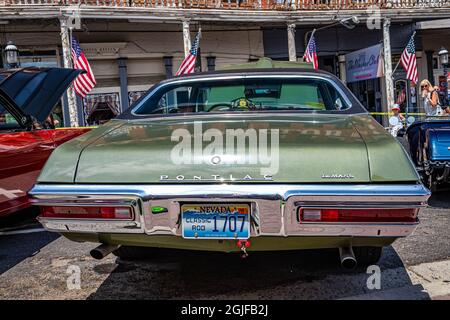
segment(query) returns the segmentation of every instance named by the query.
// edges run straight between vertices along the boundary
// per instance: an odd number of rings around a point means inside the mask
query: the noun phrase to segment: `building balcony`
[[[175,23],[186,20],[194,22],[215,23],[249,23],[259,25],[288,24],[307,25],[315,25],[326,24],[336,20],[337,13],[342,17],[357,16],[360,21],[376,18],[379,10],[379,16],[403,23],[437,19],[447,19],[450,15],[450,0],[0,0],[0,15],[2,20],[33,19],[56,19],[62,16],[71,16],[76,10],[79,17],[87,19],[125,20],[135,22]]]
[[[84,7],[115,7],[138,8],[168,8],[191,9],[252,10],[300,11],[335,10],[364,10],[374,6],[384,9],[404,9],[445,8],[450,7],[450,0],[0,0],[0,5],[9,6],[63,6],[80,5]]]

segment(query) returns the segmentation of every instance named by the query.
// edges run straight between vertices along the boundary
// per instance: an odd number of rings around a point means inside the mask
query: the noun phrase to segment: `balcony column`
[[[61,17],[60,21],[62,48],[64,68],[72,68],[71,55],[71,50],[70,37],[68,25],[68,21],[67,17]],[[70,124],[71,127],[79,127],[77,107],[75,93],[72,87],[73,86],[69,86],[67,90],[67,106],[69,114]]]
[[[386,109],[382,111],[387,112],[394,103],[394,87],[392,75],[392,59],[391,54],[390,31],[390,19],[386,17],[383,21],[383,33],[384,55],[385,81],[386,89],[386,100],[387,104]],[[383,118],[386,120],[386,117]]]
[[[127,62],[127,58],[123,57],[117,59],[119,71],[120,89],[120,97],[121,109],[120,111],[122,112],[128,109],[129,105],[128,90],[128,85]]]
[[[206,57],[207,63],[207,70],[210,71],[215,71],[216,65],[216,57],[214,56],[208,56]]]
[[[297,61],[296,49],[295,38],[295,33],[296,25],[294,24],[289,24],[287,25],[288,41],[288,47],[289,61]]]
[[[339,70],[339,76],[342,82],[346,83],[346,64],[345,55],[340,55],[338,56]]]
[[[191,48],[190,28],[190,24],[188,20],[184,20],[183,23],[183,35],[184,51],[185,57],[187,57]]]
[[[163,58],[166,74],[166,78],[169,78],[173,77],[173,57],[171,56],[164,56]]]

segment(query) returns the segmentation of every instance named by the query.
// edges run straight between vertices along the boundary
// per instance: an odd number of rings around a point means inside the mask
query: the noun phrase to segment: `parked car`
[[[349,91],[334,75],[295,64],[281,63],[264,60],[258,63],[238,66],[235,70],[219,71],[172,78],[157,84],[127,111],[108,123],[57,148],[46,164],[30,194],[41,210],[40,221],[47,230],[58,232],[72,240],[102,243],[90,253],[95,258],[101,258],[112,252],[122,258],[132,258],[144,252],[142,247],[154,247],[248,253],[253,250],[282,250],[322,248],[340,248],[342,266],[354,268],[357,259],[362,264],[373,264],[381,257],[382,247],[390,244],[396,239],[411,234],[417,226],[419,208],[425,205],[430,193],[421,183],[412,163],[399,143],[374,120]]]
[[[413,161],[425,184],[433,191],[441,185],[450,182],[450,118],[445,115],[440,117],[431,117],[414,123],[407,129],[406,134],[410,154]]]
[[[27,195],[48,157],[55,148],[65,142],[88,131],[88,129],[46,129],[52,126],[49,116],[54,107],[72,81],[81,72],[77,70],[52,68],[39,69],[35,68],[25,68],[0,71],[0,217],[7,215],[30,206],[30,202]]]

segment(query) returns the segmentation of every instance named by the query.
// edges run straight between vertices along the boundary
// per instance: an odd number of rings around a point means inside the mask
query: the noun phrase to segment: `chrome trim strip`
[[[311,208],[341,208],[343,207],[347,209],[362,209],[360,208],[369,209],[374,209],[385,208],[383,209],[405,208],[405,202],[389,202],[385,204],[377,202],[368,202],[360,203],[348,201],[349,202],[340,201],[342,202],[334,202],[331,204],[325,201],[319,202],[313,202],[295,201],[294,205],[298,207]],[[408,208],[420,208],[424,206],[419,202],[412,202],[408,204]]]
[[[32,202],[41,204],[54,201],[90,201],[94,198],[101,199],[120,196],[120,198],[133,196],[138,197],[145,201],[159,199],[194,198],[202,199],[207,198],[230,198],[237,199],[244,198],[278,200],[286,200],[294,196],[300,196],[302,201],[338,202],[349,201],[396,202],[418,202],[424,205],[431,193],[421,184],[395,184],[391,185],[385,184],[381,185],[375,184],[297,184],[293,185],[285,184],[225,184],[166,184],[144,185],[108,185],[74,184],[36,184],[29,193],[32,197]]]
[[[144,232],[141,223],[134,221],[122,221],[114,220],[116,221],[109,220],[105,221],[99,220],[66,219],[37,217],[39,221],[48,231],[59,232],[66,232],[89,233],[116,233],[139,234],[143,234]]]
[[[405,237],[413,233],[418,226],[418,222],[414,223],[406,223],[402,224],[398,223],[386,224],[363,224],[365,223],[357,224],[353,223],[349,224],[301,224],[298,231],[291,233],[290,236],[350,236],[354,237],[358,236],[365,237]]]
[[[375,224],[363,223],[335,224],[315,223],[301,224],[298,229],[287,236],[322,236],[326,237],[331,236],[340,236],[353,237],[357,236],[364,237],[405,237],[413,233],[419,222],[414,223],[393,223]],[[144,231],[140,224],[136,222],[108,221],[89,221],[64,219],[46,218],[38,218],[46,230],[56,232],[95,233],[93,234],[109,233],[144,234]],[[145,232],[148,235],[163,235],[178,236],[173,229],[160,227],[150,232]],[[256,236],[277,236],[273,234],[266,234],[262,233]]]
[[[162,83],[151,90],[143,100],[136,106],[131,110],[131,115],[138,117],[147,117],[153,114],[136,114],[137,109],[141,108],[143,104],[145,104],[148,99],[161,89],[169,85],[178,84],[182,84],[194,82],[207,81],[228,80],[251,79],[255,78],[274,79],[278,78],[285,79],[317,79],[325,81],[332,85],[341,95],[349,107],[346,110],[352,109],[353,105],[347,95],[343,90],[327,77],[312,74],[310,75],[301,75],[291,74],[293,75],[281,74],[278,75],[274,74],[264,74],[262,71],[261,74],[229,75],[203,77],[183,79],[183,78],[178,79]],[[336,110],[338,114],[341,111]],[[333,110],[327,110],[329,112]]]
[[[162,114],[160,115],[154,115],[141,118],[131,119],[127,119],[128,122],[135,123],[152,121],[169,120],[192,120],[192,114],[174,114],[170,117],[167,117],[167,114]],[[343,113],[338,113],[328,114],[334,117],[345,117],[361,115],[369,115],[369,112],[356,112],[351,114]],[[248,113],[248,111],[245,115],[246,119],[257,117],[261,118],[262,114],[263,115],[269,116],[274,113],[268,112],[262,112]],[[221,117],[224,118],[233,119],[234,117],[238,118],[243,116],[243,112],[235,112],[233,113],[220,113]],[[287,118],[294,115],[299,115],[300,112],[283,111],[282,113],[278,113],[277,116],[284,116]],[[206,118],[205,120],[211,117],[211,113],[199,113],[195,114],[195,118]],[[307,113],[302,111],[302,116],[306,116],[317,117],[318,113],[309,112]],[[277,119],[276,121],[281,122],[283,121],[292,123],[292,119],[288,120],[289,119],[283,120]],[[111,121],[120,121],[114,119]]]

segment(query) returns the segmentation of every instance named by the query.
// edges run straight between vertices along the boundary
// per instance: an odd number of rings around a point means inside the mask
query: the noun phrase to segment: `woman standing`
[[[420,85],[422,94],[424,108],[427,116],[437,116],[438,114],[438,102],[439,104],[438,96],[437,92],[434,89],[429,81],[425,79],[421,81]]]

